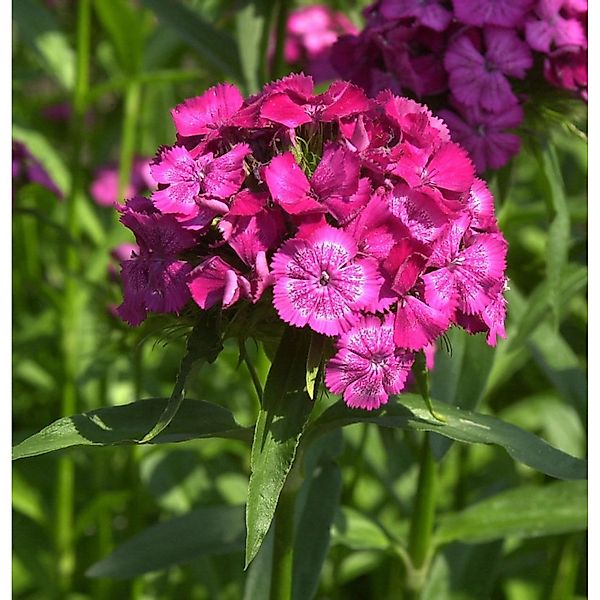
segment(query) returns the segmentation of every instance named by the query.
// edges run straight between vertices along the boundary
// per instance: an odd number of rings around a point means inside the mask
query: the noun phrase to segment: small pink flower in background
[[[354,25],[343,13],[334,11],[326,6],[316,5],[298,9],[292,12],[288,18],[286,30],[287,35],[284,48],[285,58],[288,63],[301,63],[308,74],[312,76],[317,84],[337,77],[330,63],[329,57],[330,49],[340,35],[357,33],[357,29]]]
[[[400,393],[403,389],[414,360],[413,353],[397,348],[393,338],[393,317],[389,315],[382,321],[377,317],[366,317],[341,337],[337,345],[339,352],[329,361],[325,375],[326,385],[333,393],[342,394],[345,402],[349,407],[371,410],[376,409],[387,403],[389,395]]]
[[[549,54],[544,61],[544,75],[546,80],[557,87],[579,93],[583,100],[587,101],[588,97],[588,54],[587,49],[582,49],[572,50],[568,48],[564,48]]]
[[[136,158],[133,163],[130,181],[124,190],[122,199],[119,196],[119,174],[118,167],[113,164],[102,167],[96,172],[95,177],[90,187],[90,193],[94,201],[101,206],[116,206],[122,204],[125,199],[141,194],[147,190],[152,190],[156,188],[156,183],[153,179],[150,173],[150,162],[148,159]]]
[[[565,0],[539,0],[533,14],[525,24],[526,40],[533,49],[547,54],[551,49],[571,46],[587,48],[587,36],[582,23],[577,18],[564,18],[561,13],[565,6]]]

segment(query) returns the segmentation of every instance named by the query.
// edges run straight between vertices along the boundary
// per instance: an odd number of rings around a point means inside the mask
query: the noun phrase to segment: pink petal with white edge
[[[444,314],[412,296],[407,296],[398,303],[394,327],[394,341],[398,347],[419,350],[436,339],[440,335],[447,330],[450,324],[448,317]]]
[[[171,112],[177,132],[184,137],[207,134],[213,132],[226,123],[241,107],[243,103],[243,98],[237,87],[231,84],[225,83],[212,87],[200,96],[189,99],[175,107]]]
[[[207,168],[202,188],[206,194],[218,198],[227,198],[237,192],[245,179],[244,162],[245,157],[251,152],[250,147],[246,144],[238,144],[225,154],[213,160]]]
[[[453,272],[446,268],[442,268],[423,275],[422,277],[425,287],[425,300],[428,305],[445,315],[449,320],[453,320],[458,301],[458,293],[456,277]]]
[[[156,182],[162,184],[177,183],[183,181],[196,181],[199,166],[189,153],[186,148],[179,146],[175,146],[162,149],[150,165],[151,174]]]
[[[471,213],[473,218],[471,223],[471,227],[488,232],[492,232],[497,231],[497,224],[494,212],[494,199],[487,185],[483,180],[476,178],[470,190],[467,202],[467,207]]]

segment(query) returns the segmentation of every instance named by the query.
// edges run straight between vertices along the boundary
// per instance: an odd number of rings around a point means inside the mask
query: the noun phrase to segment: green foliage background
[[[186,330],[165,329],[163,319],[151,318],[139,329],[126,328],[107,309],[120,301],[120,287],[109,278],[110,250],[120,242],[133,241],[113,210],[95,205],[88,194],[95,169],[115,160],[125,183],[134,155],[151,156],[159,145],[172,143],[175,136],[168,109],[225,78],[239,84],[247,94],[257,90],[270,72],[265,57],[269,25],[274,26],[278,3],[230,1],[93,0],[89,33],[89,84],[82,87],[77,34],[77,1],[16,0],[13,4],[13,139],[25,142],[68,198],[62,202],[36,183],[15,187],[13,203],[13,421],[15,445],[66,414],[126,404],[141,398],[168,398],[184,351]],[[249,569],[244,571],[244,512],[250,469],[249,443],[242,434],[238,439],[195,439],[185,443],[69,449],[15,462],[13,473],[13,594],[18,599],[258,599],[268,597],[270,535]],[[527,140],[520,155],[506,168],[490,176],[500,225],[509,242],[508,339],[491,352],[479,337],[451,333],[452,356],[439,348],[432,386],[433,399],[497,417],[537,435],[564,452],[583,459],[586,453],[587,285],[587,150],[584,109],[567,114],[554,110],[563,97],[533,104],[523,134]],[[586,596],[585,482],[558,482],[514,460],[497,446],[458,444],[434,435],[432,448],[439,462],[438,519],[434,540],[438,549],[422,596],[428,600],[582,598]],[[322,437],[312,457],[314,479],[301,489],[300,531],[318,532],[332,520],[331,539],[308,535],[298,537],[297,598],[397,598],[404,573],[397,542],[406,538],[416,486],[419,432],[360,421]],[[215,363],[192,370],[187,396],[225,406],[243,428],[255,424],[259,408],[252,383],[235,345],[229,342]],[[42,108],[60,101],[70,101],[75,111],[69,126],[45,119]],[[247,347],[262,382],[270,364],[261,348]],[[359,23],[363,2],[329,1]]]

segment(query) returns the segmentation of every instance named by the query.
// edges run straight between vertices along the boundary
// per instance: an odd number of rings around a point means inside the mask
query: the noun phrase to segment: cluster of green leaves
[[[522,153],[492,180],[501,228],[510,242],[507,338],[492,351],[480,337],[452,331],[448,347],[439,347],[430,385],[434,408],[446,421],[435,420],[417,395],[408,392],[375,414],[349,410],[336,399],[319,394],[319,345],[292,331],[280,344],[246,345],[247,363],[252,366],[254,384],[240,361],[238,341],[228,340],[214,363],[222,339],[204,322],[205,345],[185,344],[192,322],[170,330],[162,319],[151,319],[136,331],[122,326],[107,309],[121,294],[107,274],[110,249],[129,237],[112,210],[93,205],[87,191],[95,169],[114,159],[125,184],[134,155],[151,155],[159,145],[173,142],[169,108],[225,78],[252,94],[273,74],[266,52],[283,2],[92,0],[88,86],[81,75],[77,15],[69,3],[20,0],[14,4],[13,138],[26,144],[70,201],[62,202],[34,183],[15,190],[13,231],[14,359],[13,375],[15,459],[13,475],[14,539],[13,585],[15,598],[268,598],[273,554],[277,549],[272,523],[280,494],[292,486],[299,490],[294,523],[293,598],[398,597],[412,566],[406,556],[417,483],[419,447],[427,430],[437,470],[436,516],[423,599],[492,598],[520,599],[585,597],[586,324],[586,143],[567,128],[525,145]],[[42,116],[44,106],[78,97],[88,113],[80,156],[73,157],[74,132]],[[63,390],[70,380],[76,388],[76,414],[64,414]],[[337,1],[328,3],[357,17],[361,3]],[[68,311],[76,348],[65,343],[64,314]],[[305,359],[310,344],[313,357],[307,376]],[[75,281],[68,307],[64,289]]]

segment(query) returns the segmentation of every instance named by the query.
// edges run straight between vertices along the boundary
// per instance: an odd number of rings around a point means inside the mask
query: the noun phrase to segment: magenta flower
[[[213,256],[206,259],[189,273],[188,282],[189,290],[193,299],[199,307],[206,310],[219,303],[226,308],[238,301],[241,297],[248,296],[250,291],[249,283],[238,270],[232,267],[218,256]]]
[[[560,14],[566,3],[565,0],[538,0],[533,16],[526,22],[525,27],[526,38],[531,48],[547,54],[553,47],[560,48],[566,46],[587,47],[587,35],[581,22],[575,18],[565,18]]]
[[[13,140],[12,145],[12,173],[13,185],[20,179],[23,183],[30,182],[38,184],[46,188],[58,198],[62,200],[63,194],[56,184],[42,165],[31,153],[25,145],[19,142]]]
[[[544,75],[547,81],[559,88],[578,92],[586,102],[588,98],[588,54],[586,49],[580,49],[573,51],[565,48],[551,53],[544,61]]]
[[[495,113],[483,110],[476,107],[465,107],[455,102],[456,109],[460,111],[461,117],[448,110],[442,110],[439,114],[446,121],[452,132],[453,139],[469,151],[478,173],[484,173],[488,168],[497,169],[505,165],[519,150],[521,145],[519,136],[508,131],[517,127],[523,122],[523,109],[518,105],[511,106],[499,113]]]
[[[484,30],[485,49],[484,54],[476,48],[470,36],[462,35],[450,45],[444,60],[445,67],[448,71],[450,88],[459,101],[470,107],[479,107],[498,113],[517,103],[517,99],[512,90],[507,76],[523,78],[526,72],[532,65],[532,57],[528,46],[511,30],[490,27]]]
[[[312,88],[310,93],[299,93],[290,89],[271,92],[262,105],[260,113],[263,118],[286,126],[290,128],[315,121],[329,122],[358,113],[367,109],[370,103],[361,89],[347,82],[338,81],[333,83],[327,91],[317,96],[312,95]]]
[[[177,255],[195,244],[195,238],[191,233],[182,228],[172,216],[162,214],[154,208],[150,200],[143,198],[132,198],[121,210],[121,222],[134,232],[140,253],[122,262],[121,272],[124,290],[124,300],[117,310],[120,317],[131,325],[138,325],[145,319],[148,311],[170,313],[179,312],[187,302],[190,296],[186,284],[186,278],[192,267],[188,263],[179,259]]]
[[[356,243],[347,233],[326,225],[318,229],[307,239],[292,239],[286,242],[273,257],[272,268],[275,279],[274,294],[274,305],[283,321],[298,327],[308,325],[315,331],[328,335],[337,335],[345,331],[359,318],[361,309],[371,309],[376,304],[382,281],[377,269],[377,263],[370,258],[358,259]]]
[[[220,84],[209,89],[200,96],[186,100],[185,102],[176,106],[171,113],[177,131],[180,136],[187,137],[202,135],[206,135],[210,138],[216,136],[222,128],[229,125],[231,119],[242,106],[243,98],[237,87],[229,83]]]
[[[446,232],[436,241],[428,265],[436,269],[422,276],[425,286],[425,300],[430,306],[448,314],[452,320],[456,308],[467,314],[480,314],[492,300],[495,294],[491,292],[502,277],[506,267],[505,262],[507,246],[505,241],[497,234],[478,234],[471,237],[468,244],[463,249],[459,248],[470,223],[470,218],[465,215],[448,226]]]
[[[330,201],[335,202],[350,197],[357,191],[359,175],[359,159],[355,154],[343,147],[330,144],[324,150],[323,156],[314,173],[309,181],[290,152],[275,157],[265,169],[264,174],[265,180],[273,198],[288,214],[301,214],[313,212],[325,212]]]
[[[456,18],[463,23],[477,26],[492,25],[504,27],[516,27],[522,24],[526,14],[532,6],[535,0],[453,0],[454,9]]]
[[[389,313],[382,321],[379,317],[369,316],[364,318],[348,332],[342,335],[337,345],[339,351],[328,363],[325,375],[325,381],[329,390],[337,394],[343,394],[343,398],[348,406],[368,410],[376,409],[387,403],[389,395],[401,393],[414,360],[413,354],[395,346],[393,336],[393,317]]]
[[[126,186],[123,194],[123,198],[119,197],[119,172],[118,167],[114,164],[110,164],[103,167],[98,170],[90,187],[90,193],[94,201],[101,206],[116,206],[122,203],[123,199],[130,198],[136,195],[142,194],[147,190],[152,190],[156,188],[156,183],[152,177],[150,170],[150,160],[138,157],[133,162],[130,180]]]
[[[195,159],[182,145],[163,149],[151,165],[152,175],[157,183],[167,185],[154,192],[153,199],[157,208],[165,213],[181,215],[188,218],[197,216],[201,207],[211,209],[215,214],[228,212],[228,204],[223,202],[238,191],[245,177],[244,160],[250,150],[248,144],[239,144],[222,156],[216,157],[211,153],[204,154]]]

